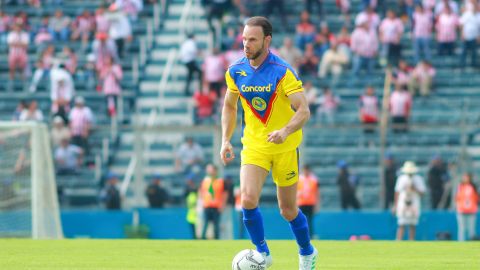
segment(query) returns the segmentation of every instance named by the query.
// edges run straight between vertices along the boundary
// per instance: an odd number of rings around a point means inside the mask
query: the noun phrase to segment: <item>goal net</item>
[[[0,122],[0,237],[30,237],[36,239],[58,239],[63,237],[60,218],[53,162],[48,129],[45,124],[29,122]]]

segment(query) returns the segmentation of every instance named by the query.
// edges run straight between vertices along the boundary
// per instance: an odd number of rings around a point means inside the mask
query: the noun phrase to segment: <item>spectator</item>
[[[466,62],[467,54],[470,53],[471,57],[471,67],[477,67],[477,41],[480,36],[480,15],[474,11],[467,8],[463,13],[459,21],[461,28],[462,50],[460,62],[460,66],[462,69],[466,67]]]
[[[201,171],[201,167],[203,162],[204,156],[203,150],[200,145],[194,142],[192,137],[187,137],[185,141],[179,148],[176,154],[176,160],[175,162],[176,170],[183,173],[184,175],[197,174]]]
[[[19,70],[22,74],[22,78],[25,79],[25,75],[28,61],[28,57],[27,50],[29,43],[29,37],[28,33],[22,30],[22,26],[17,22],[12,26],[12,31],[8,34],[7,38],[7,42],[9,46],[9,54],[8,58],[9,66],[9,78],[12,82],[15,76],[15,71]]]
[[[72,25],[72,33],[71,38],[72,40],[76,40],[81,39],[82,43],[82,51],[85,51],[86,48],[90,37],[94,30],[95,24],[95,19],[90,13],[90,11],[86,10],[84,10],[75,20]]]
[[[50,97],[52,101],[52,105],[51,109],[53,114],[57,114],[61,116],[68,122],[67,115],[70,110],[70,103],[75,93],[75,88],[73,79],[69,72],[65,69],[63,64],[55,64],[50,73],[51,89]]]
[[[20,121],[20,117],[23,111],[27,109],[28,106],[25,100],[20,100],[18,104],[17,105],[12,117],[12,121]]]
[[[295,37],[296,43],[297,48],[304,50],[306,45],[310,43],[313,43],[315,38],[316,33],[315,30],[315,26],[311,23],[310,18],[310,16],[308,11],[302,11],[301,15],[300,16],[300,22],[296,27],[296,33]]]
[[[95,56],[93,53],[89,53],[86,58],[86,62],[84,64],[77,73],[77,79],[80,81],[84,81],[85,83],[86,90],[94,90],[97,79],[96,72],[96,61]]]
[[[52,17],[49,21],[49,27],[55,41],[68,41],[69,39],[70,29],[71,19],[67,16],[64,15],[62,10],[58,8],[55,12],[54,17]]]
[[[367,86],[364,94],[360,98],[360,120],[364,128],[364,133],[374,133],[375,129],[378,122],[379,114],[379,103],[378,99],[375,95],[375,89],[371,86]]]
[[[302,53],[297,47],[293,46],[293,42],[291,38],[289,37],[285,37],[283,41],[283,45],[279,50],[279,56],[283,58],[287,63],[291,65],[294,70],[298,72],[299,65],[302,59]]]
[[[431,12],[420,5],[418,5],[415,10],[415,12],[413,15],[413,41],[415,56],[415,64],[422,60],[431,61],[431,51],[430,47],[432,31],[432,24],[433,20]]]
[[[334,116],[340,103],[340,99],[339,97],[334,95],[331,90],[331,89],[327,87],[323,89],[323,95],[318,98],[317,101],[318,107],[317,112],[317,116],[319,123],[333,124],[334,120]]]
[[[468,239],[473,239],[475,235],[476,231],[476,217],[478,210],[478,205],[480,201],[480,197],[476,186],[473,181],[472,173],[465,173],[462,178],[462,182],[458,185],[456,195],[456,209],[457,213],[458,233],[458,241],[465,241],[465,235],[467,235]]]
[[[401,46],[400,42],[404,31],[404,27],[402,21],[398,18],[393,10],[389,10],[387,13],[387,17],[383,20],[380,26],[380,39],[383,45],[382,52],[382,57],[386,59],[388,65],[394,66],[398,65],[398,62],[401,57]]]
[[[34,100],[29,103],[28,108],[24,109],[20,115],[19,120],[22,121],[43,121],[43,114],[42,112],[38,107],[37,101]]]
[[[422,96],[427,96],[430,94],[436,72],[435,68],[433,68],[429,62],[425,61],[420,61],[412,72],[410,79],[409,86],[409,90],[412,95],[416,94],[419,89]]]
[[[109,13],[106,15],[108,19],[110,24],[109,31],[109,35],[114,42],[115,42],[119,58],[123,60],[125,53],[125,43],[132,41],[132,32],[131,25],[125,13],[119,9],[115,3],[112,3],[109,8]]]
[[[96,40],[92,43],[92,51],[94,56],[96,60],[96,68],[99,74],[104,67],[106,61],[107,63],[107,58],[113,58],[115,62],[119,62],[117,51],[117,47],[114,41],[110,39],[107,33],[103,32],[97,32],[96,36]]]
[[[343,72],[343,67],[349,62],[348,55],[343,52],[345,51],[340,50],[336,42],[333,42],[328,50],[324,53],[320,63],[318,75],[321,78],[325,78],[327,74],[331,73],[335,81],[337,81],[339,77]]]
[[[76,55],[72,49],[71,47],[65,46],[64,45],[62,53],[61,58],[65,66],[65,69],[73,76],[75,73],[77,68],[78,62],[77,56]]]
[[[128,17],[132,22],[137,21],[138,15],[138,13],[142,11],[143,7],[143,1],[141,0],[116,0],[115,2],[119,9],[120,9],[125,13],[129,16]]]
[[[212,164],[207,164],[206,171],[207,175],[202,182],[200,189],[200,195],[202,199],[204,211],[204,222],[202,232],[202,239],[206,239],[206,234],[209,223],[212,222],[214,227],[214,239],[219,239],[220,233],[220,216],[228,198],[225,187],[223,178],[218,178],[217,171],[217,167]]]
[[[433,14],[434,9],[436,4],[436,0],[423,0],[422,3],[423,9],[424,7],[425,11],[427,11]]]
[[[397,177],[397,166],[393,157],[394,156],[390,154],[386,154],[384,160],[384,175],[383,173],[384,179],[383,193],[384,203],[384,209],[387,210],[392,209],[393,205],[394,207],[395,188]]]
[[[313,222],[314,214],[319,210],[320,206],[320,202],[319,183],[317,177],[310,169],[309,165],[305,165],[303,168],[303,173],[299,175],[299,179],[297,187],[297,203],[300,209],[305,215],[307,218],[310,234],[312,238],[314,234],[314,229]]]
[[[220,52],[219,48],[213,48],[212,53],[206,56],[204,60],[203,68],[204,82],[208,84],[209,90],[213,90],[217,96],[221,96],[221,91],[224,86],[225,75],[226,69],[225,70],[226,62],[224,56]]]
[[[358,210],[361,208],[360,203],[356,196],[356,187],[358,183],[358,177],[354,175],[350,175],[346,161],[341,160],[336,164],[339,170],[337,178],[337,185],[339,186],[340,190],[341,206],[343,210],[347,210],[351,206],[353,209]]]
[[[438,47],[438,55],[445,55],[450,56],[454,54],[455,43],[457,36],[456,32],[458,25],[458,18],[456,14],[452,12],[450,7],[446,6],[444,10],[440,15],[437,20],[436,26]]]
[[[317,34],[315,37],[313,45],[314,51],[315,56],[320,60],[323,56],[325,52],[329,49],[330,45],[328,35],[321,34]],[[308,43],[307,46],[309,45]]]
[[[306,45],[304,54],[300,61],[300,67],[299,65],[300,74],[306,76],[311,75],[309,76],[314,76],[316,75],[318,71],[317,71],[319,63],[319,57],[315,54],[314,47],[312,43],[310,43]]]
[[[116,115],[117,111],[117,104],[119,96],[121,95],[122,89],[120,84],[123,77],[122,67],[118,64],[114,63],[112,57],[106,57],[105,60],[106,60],[102,69],[99,76],[102,81],[102,91],[106,98],[107,107],[108,115],[112,117]]]
[[[37,28],[35,32],[35,37],[34,44],[38,46],[37,48],[37,52],[39,52],[43,51],[46,45],[53,41],[53,36],[51,32],[50,33],[49,22],[50,17],[48,15],[44,15],[41,20],[40,24]]]
[[[418,175],[418,169],[413,161],[406,161],[401,169],[402,175],[397,180],[395,187],[395,198],[393,211],[396,213],[398,225],[396,240],[403,240],[404,234],[405,226],[409,226],[409,240],[414,240],[416,227],[420,216],[421,208],[421,202],[420,197],[425,193],[426,189],[423,178]]]
[[[110,23],[105,13],[105,11],[104,7],[100,6],[95,12],[95,23],[96,29],[95,29],[97,33],[109,33]]]
[[[395,133],[406,132],[408,131],[408,121],[410,114],[412,103],[412,97],[410,93],[404,88],[397,86],[391,96],[389,104],[390,114],[392,118],[393,130]]]
[[[115,173],[111,172],[106,176],[108,181],[106,185],[102,191],[101,192],[100,197],[103,203],[105,203],[105,206],[107,210],[120,210],[121,208],[121,201],[122,199],[120,195],[120,192],[117,186],[119,181],[118,177]]]
[[[305,81],[304,86],[305,95],[309,106],[310,111],[313,117],[315,114],[318,106],[317,102],[318,90],[316,87],[314,87],[311,81]]]
[[[202,89],[202,72],[198,65],[196,61],[197,56],[199,53],[197,45],[195,38],[193,34],[188,34],[186,39],[182,44],[180,50],[180,59],[185,65],[188,71],[188,73],[184,91],[186,96],[190,96],[190,84],[193,78],[194,73],[198,73],[199,83],[199,89]]]
[[[380,24],[380,19],[379,15],[375,12],[373,8],[369,7],[367,7],[355,17],[355,25],[357,26],[361,25],[365,23],[367,24],[367,30],[372,31],[376,33],[378,28]]]
[[[357,20],[357,27],[352,34],[351,43],[351,49],[354,54],[353,65],[353,73],[356,77],[363,66],[367,69],[367,74],[370,75],[372,74],[378,49],[378,40],[375,31],[369,28],[369,23],[366,18],[361,20]]]
[[[40,55],[38,60],[36,64],[37,69],[35,71],[33,77],[32,82],[29,89],[30,92],[36,92],[38,85],[43,78],[48,78],[50,74],[50,70],[52,67],[55,54],[55,48],[52,44],[43,50],[43,51]]]
[[[76,174],[80,168],[82,164],[83,151],[78,147],[72,144],[70,144],[69,140],[64,138],[61,142],[60,146],[55,150],[55,160],[57,171],[57,175],[61,175]]]
[[[340,31],[337,35],[336,39],[336,43],[337,43],[340,49],[341,49],[349,55],[351,42],[351,37],[347,27],[343,26]]]
[[[59,116],[55,116],[53,119],[53,127],[51,131],[52,146],[55,148],[59,147],[61,144],[62,140],[66,140],[70,141],[71,137],[71,134],[69,129],[65,124],[64,120]]]
[[[75,106],[71,111],[69,116],[70,124],[70,128],[72,136],[72,144],[76,145],[82,148],[85,154],[89,154],[89,146],[88,141],[93,123],[93,114],[90,108],[85,105],[85,101],[83,97],[77,96],[75,99]]]
[[[150,208],[160,208],[158,209],[164,208],[164,206],[169,200],[169,195],[167,191],[162,185],[162,180],[160,175],[156,174],[156,176],[155,174],[151,183],[147,188],[145,192],[146,197],[147,196],[149,203]]]
[[[447,187],[449,184],[450,178],[447,166],[442,160],[440,156],[436,155],[432,160],[431,165],[428,172],[428,184],[431,197],[431,207],[433,210],[440,209],[448,209],[448,205],[447,200],[442,200],[442,198],[447,198],[449,190]]]
[[[412,75],[412,69],[407,63],[405,60],[400,60],[398,64],[398,68],[395,69],[393,75],[393,80],[394,84],[395,84],[402,88],[407,87],[410,83]]]
[[[197,212],[198,194],[197,189],[195,183],[192,179],[188,179],[187,182],[185,190],[185,198],[186,202],[187,210],[186,220],[189,225],[191,229],[193,239],[197,239],[196,227],[197,219]]]
[[[213,122],[212,115],[213,117],[217,97],[216,93],[205,86],[201,91],[196,91],[193,97],[195,102],[196,112],[195,117],[196,115],[195,122],[197,124],[208,124]]]

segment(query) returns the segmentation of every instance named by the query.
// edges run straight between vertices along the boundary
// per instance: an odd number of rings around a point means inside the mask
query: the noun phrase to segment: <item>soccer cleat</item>
[[[316,263],[318,256],[318,251],[314,246],[314,250],[312,254],[310,255],[304,255],[306,256],[299,255],[299,270],[314,270],[316,267]]]
[[[265,263],[266,267],[267,268],[268,268],[272,266],[273,262],[272,256],[270,254],[268,255],[267,256],[266,252],[263,252],[261,253],[265,260],[266,264]]]

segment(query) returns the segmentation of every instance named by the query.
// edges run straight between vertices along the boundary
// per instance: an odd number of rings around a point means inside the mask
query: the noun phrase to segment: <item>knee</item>
[[[248,209],[253,209],[257,207],[258,206],[259,198],[251,194],[247,193],[242,193],[241,196],[241,204],[243,208]]]
[[[280,213],[282,216],[282,217],[288,221],[295,219],[298,214],[298,208],[295,206],[280,206]]]

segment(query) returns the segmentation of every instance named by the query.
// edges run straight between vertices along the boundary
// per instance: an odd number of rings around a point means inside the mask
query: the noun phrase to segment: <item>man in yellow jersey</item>
[[[265,17],[252,17],[246,23],[243,34],[243,41],[245,56],[229,67],[225,75],[228,88],[222,112],[222,146],[220,156],[225,166],[235,158],[233,148],[230,142],[236,125],[237,105],[239,97],[244,111],[242,130],[242,143],[240,179],[241,185],[241,202],[245,226],[253,243],[266,260],[268,268],[272,265],[272,257],[265,239],[262,216],[258,207],[261,191],[266,178],[270,171],[277,186],[278,202],[281,214],[289,223],[299,246],[299,269],[315,269],[318,252],[310,243],[309,230],[306,217],[297,207],[296,198],[298,175],[299,175],[298,150],[302,137],[301,128],[309,118],[310,114],[301,81],[289,64],[269,51],[272,38],[272,25]]]

